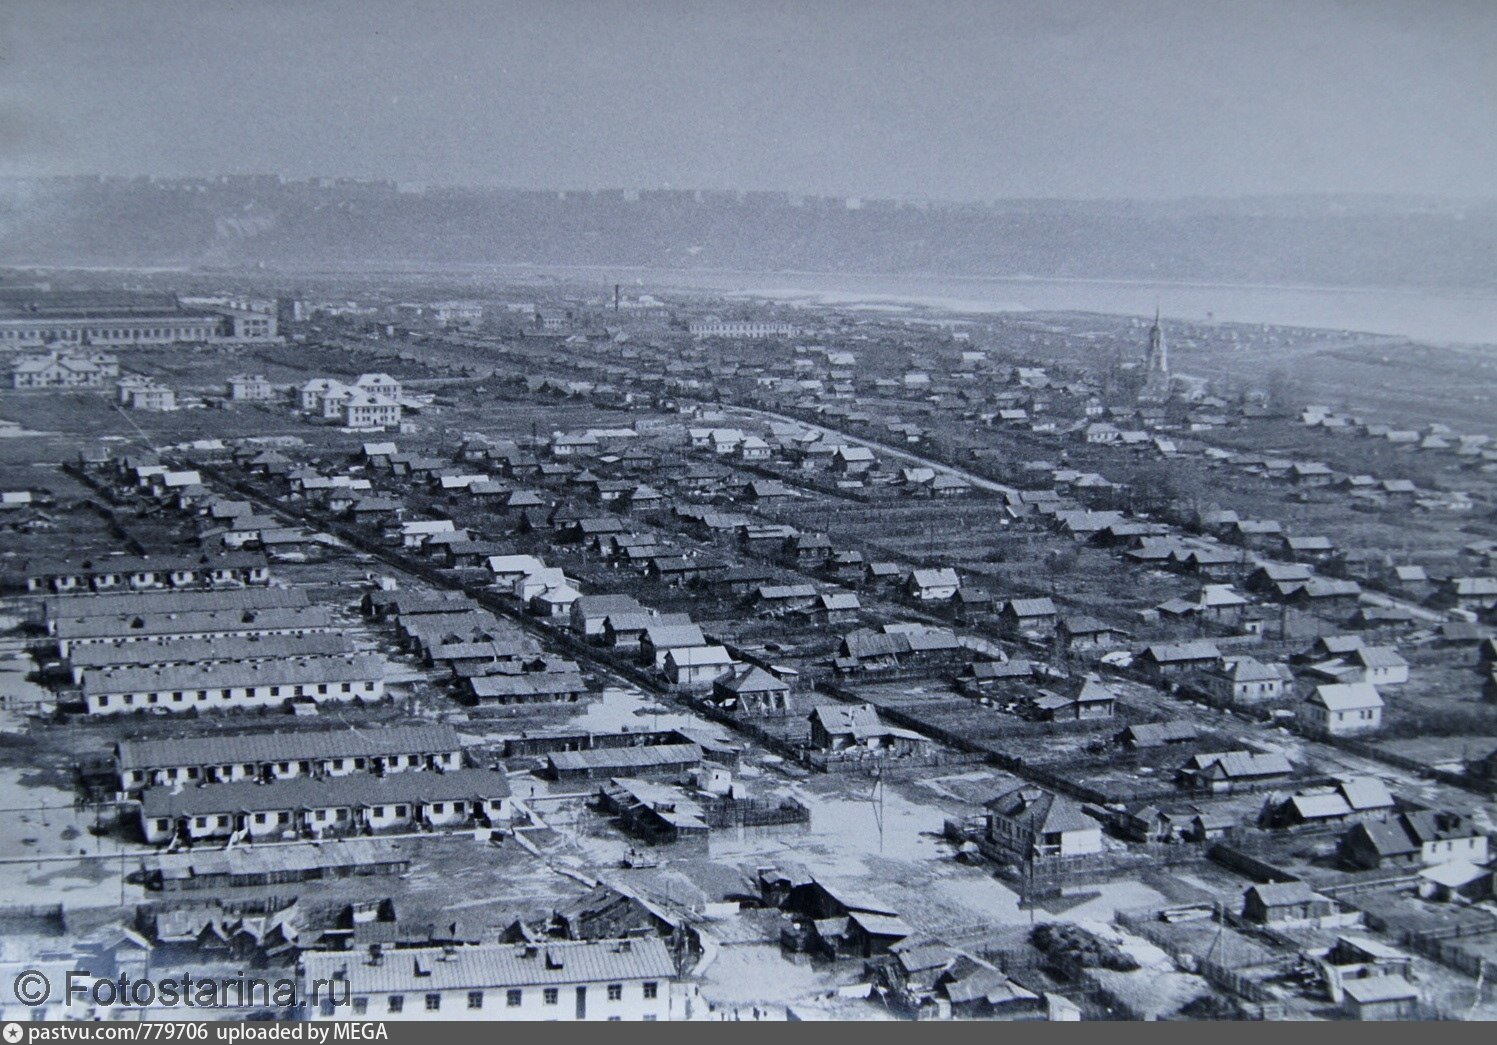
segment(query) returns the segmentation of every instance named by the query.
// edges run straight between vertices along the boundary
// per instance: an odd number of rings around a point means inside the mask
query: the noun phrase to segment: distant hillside
[[[906,273],[1392,286],[1497,287],[1497,204],[1436,204],[1417,200],[1299,197],[1242,200],[1116,201],[1014,201],[966,205],[804,198],[775,193],[610,192],[564,193],[450,189],[404,192],[384,182],[283,182],[274,177],[229,177],[209,180],[57,179],[0,181],[0,262],[95,265],[276,263],[306,265],[521,263]]]

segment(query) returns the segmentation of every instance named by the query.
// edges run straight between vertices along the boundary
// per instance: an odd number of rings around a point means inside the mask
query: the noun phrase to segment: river
[[[861,306],[886,310],[923,307],[975,314],[1008,311],[1076,311],[1134,315],[1151,314],[1157,304],[1165,316],[1180,320],[1265,324],[1405,336],[1422,342],[1497,345],[1497,292],[1432,288],[1356,288],[1132,281],[807,273],[581,267],[546,271],[622,282],[626,293],[669,287],[726,292],[781,301]]]

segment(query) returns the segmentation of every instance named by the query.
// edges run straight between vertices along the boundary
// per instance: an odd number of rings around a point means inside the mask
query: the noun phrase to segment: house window
[[[517,1007],[521,1006],[523,999],[523,992],[519,989],[509,989],[506,993],[506,1003],[507,1007]]]
[[[388,1001],[387,1008],[389,1013],[403,1013],[404,995],[397,994],[388,996]]]
[[[484,1001],[484,995],[482,991],[469,991],[467,995],[467,1007],[470,1009],[482,1009]],[[511,994],[517,994],[520,992],[516,991]]]
[[[643,997],[648,1000],[656,999],[658,995],[658,983],[654,981],[649,981],[642,984]]]
[[[545,988],[543,992],[543,1000],[545,1005],[556,1005],[559,1001],[559,989],[553,987],[549,988]]]
[[[610,1001],[620,1001],[622,998],[622,984],[610,984],[607,988],[607,999]]]
[[[436,1011],[440,1009],[441,997],[440,993],[429,993],[425,995],[425,1007],[426,1011]]]
[[[354,1014],[361,1015],[367,1013],[368,1001],[368,997],[358,996],[353,999],[352,1008]]]

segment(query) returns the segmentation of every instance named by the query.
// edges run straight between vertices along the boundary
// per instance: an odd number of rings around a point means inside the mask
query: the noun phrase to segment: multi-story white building
[[[784,322],[762,321],[735,321],[705,320],[689,324],[689,331],[693,337],[706,338],[710,337],[740,339],[792,337],[799,335],[800,329],[793,324]]]
[[[11,387],[15,389],[100,387],[109,379],[118,376],[117,358],[106,353],[49,353],[42,355],[28,355],[16,360],[11,367]]]
[[[123,405],[131,409],[159,412],[169,412],[177,409],[175,391],[169,387],[146,380],[127,383],[122,383],[120,387],[120,397]]]
[[[269,380],[262,375],[235,375],[227,379],[227,389],[229,398],[238,401],[266,401],[274,398],[275,389]]]
[[[389,427],[399,424],[402,413],[402,407],[398,400],[382,394],[365,392],[354,390],[342,402],[342,420],[347,427],[360,429]]]
[[[308,951],[301,955],[301,972],[309,1017],[316,1019],[583,1021],[664,1021],[688,1016],[676,969],[665,942],[655,937],[618,940],[529,943],[393,950],[380,952]]]
[[[64,294],[40,294],[34,299],[0,306],[0,350],[59,345],[140,346],[237,341],[272,341],[278,338],[275,314],[212,304],[191,308],[168,296],[118,300],[109,295]]]
[[[297,391],[301,410],[327,420],[336,420],[351,428],[389,427],[399,423],[403,410],[401,403],[403,389],[399,381],[385,373],[361,374],[351,386],[335,379],[315,379],[307,382]]]

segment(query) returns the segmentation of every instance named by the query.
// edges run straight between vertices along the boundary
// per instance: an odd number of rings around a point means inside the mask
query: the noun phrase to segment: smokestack
[[[620,308],[620,284],[616,283],[614,287],[614,310],[617,314]]]

